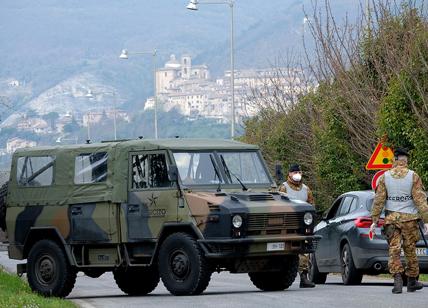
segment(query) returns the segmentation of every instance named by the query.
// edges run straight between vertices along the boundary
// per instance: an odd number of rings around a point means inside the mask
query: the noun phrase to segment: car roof
[[[115,148],[113,147],[135,149],[139,148],[152,150],[153,149],[187,150],[258,150],[259,146],[244,143],[232,140],[218,139],[198,139],[175,138],[171,139],[141,139],[125,140],[111,141],[96,143],[70,145],[52,146],[43,146],[28,148],[21,148],[16,151],[17,154],[24,154],[28,155],[33,153],[35,154],[40,151],[54,151],[59,149],[63,150],[88,149],[86,150],[101,148]]]
[[[350,195],[354,195],[358,197],[362,197],[367,198],[374,197],[375,193],[373,190],[362,190],[360,191],[353,191],[347,192],[341,195],[342,196]]]

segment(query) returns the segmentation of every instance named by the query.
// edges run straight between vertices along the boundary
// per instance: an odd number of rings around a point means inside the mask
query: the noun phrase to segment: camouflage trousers
[[[406,268],[405,272],[408,277],[417,277],[419,274],[419,266],[416,254],[416,243],[420,238],[418,226],[416,219],[411,221],[403,222],[395,222],[392,224],[385,225],[384,230],[389,246],[389,260],[388,264],[389,270],[392,275],[399,273],[403,273],[404,269],[400,258],[401,254],[401,249],[403,249],[406,262]]]
[[[306,272],[310,271],[309,270],[309,254],[300,254],[299,257],[299,270],[298,268],[299,273]]]

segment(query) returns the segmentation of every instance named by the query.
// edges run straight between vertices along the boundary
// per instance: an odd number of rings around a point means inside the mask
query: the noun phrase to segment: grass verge
[[[77,306],[70,301],[56,298],[46,298],[37,294],[32,292],[28,284],[17,276],[9,274],[0,267],[0,307],[27,308],[54,308],[58,307],[65,308],[76,308]]]

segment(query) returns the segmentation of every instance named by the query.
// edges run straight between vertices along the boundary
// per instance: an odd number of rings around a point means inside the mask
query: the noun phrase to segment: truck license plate
[[[281,251],[285,250],[285,243],[283,242],[275,242],[273,243],[267,243],[267,251]]]

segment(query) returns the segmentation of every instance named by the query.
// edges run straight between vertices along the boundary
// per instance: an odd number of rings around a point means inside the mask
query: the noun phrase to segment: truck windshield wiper
[[[213,154],[209,154],[210,159],[212,163],[215,173],[218,179],[218,186],[216,191],[219,192],[221,192],[221,180],[220,175],[216,167],[214,159],[212,155]]]
[[[229,179],[232,184],[233,182],[231,176],[231,175],[236,178],[236,179],[242,187],[243,192],[244,191],[247,191],[248,189],[243,183],[235,174],[230,171],[226,164],[223,156],[221,155],[219,155],[225,172]]]

